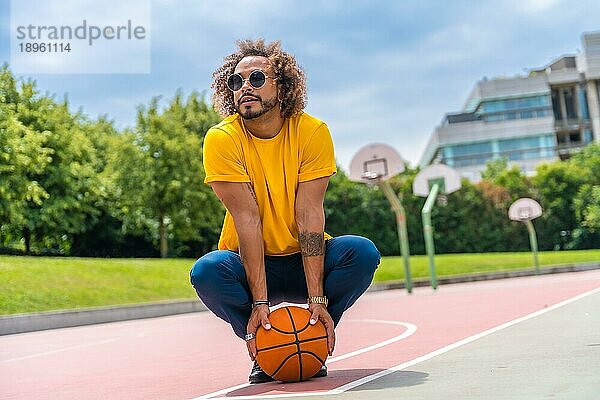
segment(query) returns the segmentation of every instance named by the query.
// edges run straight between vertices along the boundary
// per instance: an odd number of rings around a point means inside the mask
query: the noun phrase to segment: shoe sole
[[[276,380],[272,378],[265,374],[266,375],[265,377],[257,378],[250,378],[249,381],[250,384],[257,384],[271,382]],[[315,378],[326,377],[327,375],[327,370],[320,370],[311,378]]]

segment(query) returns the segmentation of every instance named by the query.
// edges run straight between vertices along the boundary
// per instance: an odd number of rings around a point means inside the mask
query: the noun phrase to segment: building
[[[511,164],[517,164],[526,174],[533,174],[540,163],[569,158],[574,153],[590,142],[600,140],[600,32],[582,34],[583,49],[579,54],[562,56],[544,68],[532,70],[528,75],[506,78],[484,79],[478,82],[468,97],[461,112],[447,114],[431,136],[420,162],[421,166],[442,163],[456,168],[461,175],[473,181],[479,180],[487,162],[493,159],[506,157]]]

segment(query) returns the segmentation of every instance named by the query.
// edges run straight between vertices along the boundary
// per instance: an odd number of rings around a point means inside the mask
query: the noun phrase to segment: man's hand
[[[335,338],[334,323],[329,313],[324,305],[315,303],[310,303],[308,309],[311,313],[310,324],[312,325],[316,324],[317,320],[321,320],[325,327],[327,335],[328,351],[330,357],[333,353],[335,345]]]
[[[261,324],[265,330],[266,328],[268,331],[271,327],[268,317],[269,313],[270,313],[269,306],[265,304],[261,304],[253,307],[249,321],[247,325],[247,334],[256,334],[257,330]],[[246,342],[250,358],[254,361],[257,353],[256,346],[256,339],[254,338]]]

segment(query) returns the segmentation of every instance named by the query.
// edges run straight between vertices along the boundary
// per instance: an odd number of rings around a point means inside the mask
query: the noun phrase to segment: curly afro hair
[[[253,56],[262,56],[268,58],[272,63],[279,86],[280,84],[281,115],[286,118],[295,115],[304,109],[306,102],[306,86],[305,75],[294,56],[281,50],[279,40],[266,44],[264,39],[253,40],[248,39],[237,41],[238,51],[225,57],[224,64],[213,73],[213,80],[212,87],[214,91],[212,98],[213,105],[219,114],[224,117],[237,113],[233,99],[233,94],[229,89],[226,82],[228,77],[233,74],[236,66],[244,57]]]

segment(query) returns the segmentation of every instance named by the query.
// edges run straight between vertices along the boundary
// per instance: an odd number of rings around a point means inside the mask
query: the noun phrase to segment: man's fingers
[[[330,356],[332,355],[335,345],[335,333],[333,320],[332,320],[330,316],[329,318],[323,318],[324,325],[326,329],[327,336],[328,350]]]
[[[267,316],[264,316],[262,319],[262,326],[267,330],[271,329],[271,326],[269,320]]]
[[[249,355],[252,361],[254,361],[256,356],[256,340],[254,339],[251,340],[246,342],[248,350]]]
[[[319,309],[316,309],[312,312],[309,323],[312,325],[316,324],[316,323],[319,318],[319,313],[317,310]]]
[[[328,349],[329,355],[332,355],[335,345],[335,332],[334,330],[332,320],[331,322],[326,324],[327,337]]]

